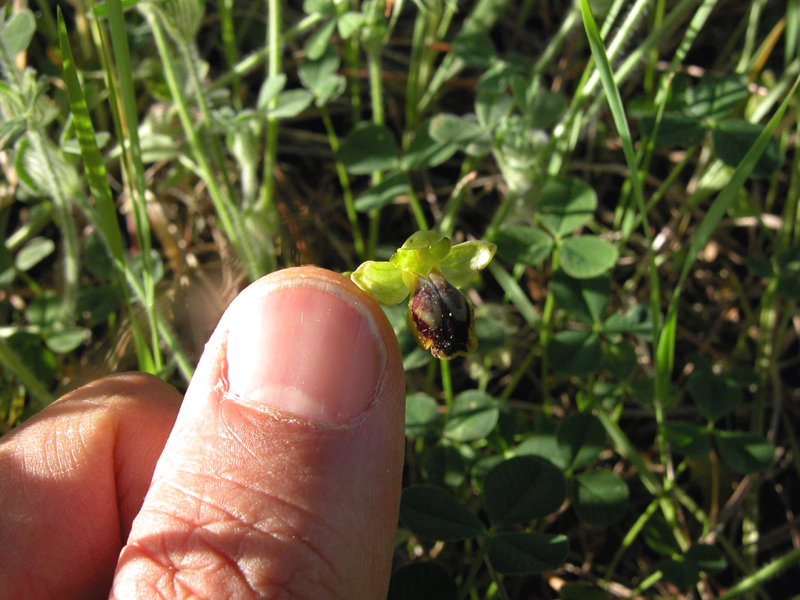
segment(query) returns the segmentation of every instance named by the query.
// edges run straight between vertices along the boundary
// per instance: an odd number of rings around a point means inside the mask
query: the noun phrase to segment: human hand
[[[70,393],[0,440],[0,598],[101,598],[172,598],[336,598],[359,599],[385,598],[397,517],[403,460],[404,382],[401,356],[394,335],[380,308],[345,277],[309,266],[276,272],[248,287],[229,307],[210,339],[182,404],[178,392],[158,379],[138,373],[105,378]]]

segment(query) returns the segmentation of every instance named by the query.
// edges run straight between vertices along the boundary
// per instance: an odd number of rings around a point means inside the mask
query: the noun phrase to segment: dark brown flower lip
[[[465,356],[475,351],[478,343],[474,333],[474,310],[464,295],[456,288],[440,273],[434,271],[427,277],[418,275],[415,279],[407,315],[408,325],[419,345],[424,349],[429,350],[437,359],[450,360],[458,356]]]

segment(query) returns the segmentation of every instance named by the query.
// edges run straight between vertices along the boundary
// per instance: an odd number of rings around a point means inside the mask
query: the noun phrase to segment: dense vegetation
[[[71,0],[67,5],[8,3],[0,13],[0,190],[0,432],[8,430],[71,388],[117,369],[144,369],[184,388],[208,334],[228,302],[248,281],[284,266],[312,263],[347,273],[366,260],[386,260],[416,230],[433,230],[457,242],[481,238],[497,245],[495,260],[464,289],[475,308],[478,351],[446,362],[418,348],[406,325],[404,305],[385,308],[403,349],[407,380],[408,452],[390,598],[787,598],[800,594],[800,526],[792,498],[800,495],[797,428],[800,393],[800,148],[797,84],[800,67],[800,0],[659,0],[323,0],[250,2],[187,0]]]

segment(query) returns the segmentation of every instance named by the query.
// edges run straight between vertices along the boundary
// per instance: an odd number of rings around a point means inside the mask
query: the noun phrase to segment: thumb
[[[251,285],[230,305],[205,349],[128,540],[120,555],[112,593],[112,598],[177,597],[251,598],[385,598],[398,509],[403,457],[404,381],[400,353],[391,328],[378,306],[346,278],[316,267],[282,270]]]

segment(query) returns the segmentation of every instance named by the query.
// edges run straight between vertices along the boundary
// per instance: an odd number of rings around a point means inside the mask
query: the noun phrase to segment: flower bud
[[[412,291],[407,318],[408,325],[419,345],[424,349],[429,349],[434,356],[440,359],[449,360],[457,356],[465,356],[475,351],[478,343],[474,333],[474,316],[472,307],[462,293],[456,288],[438,271],[432,271],[428,277],[414,274]]]

